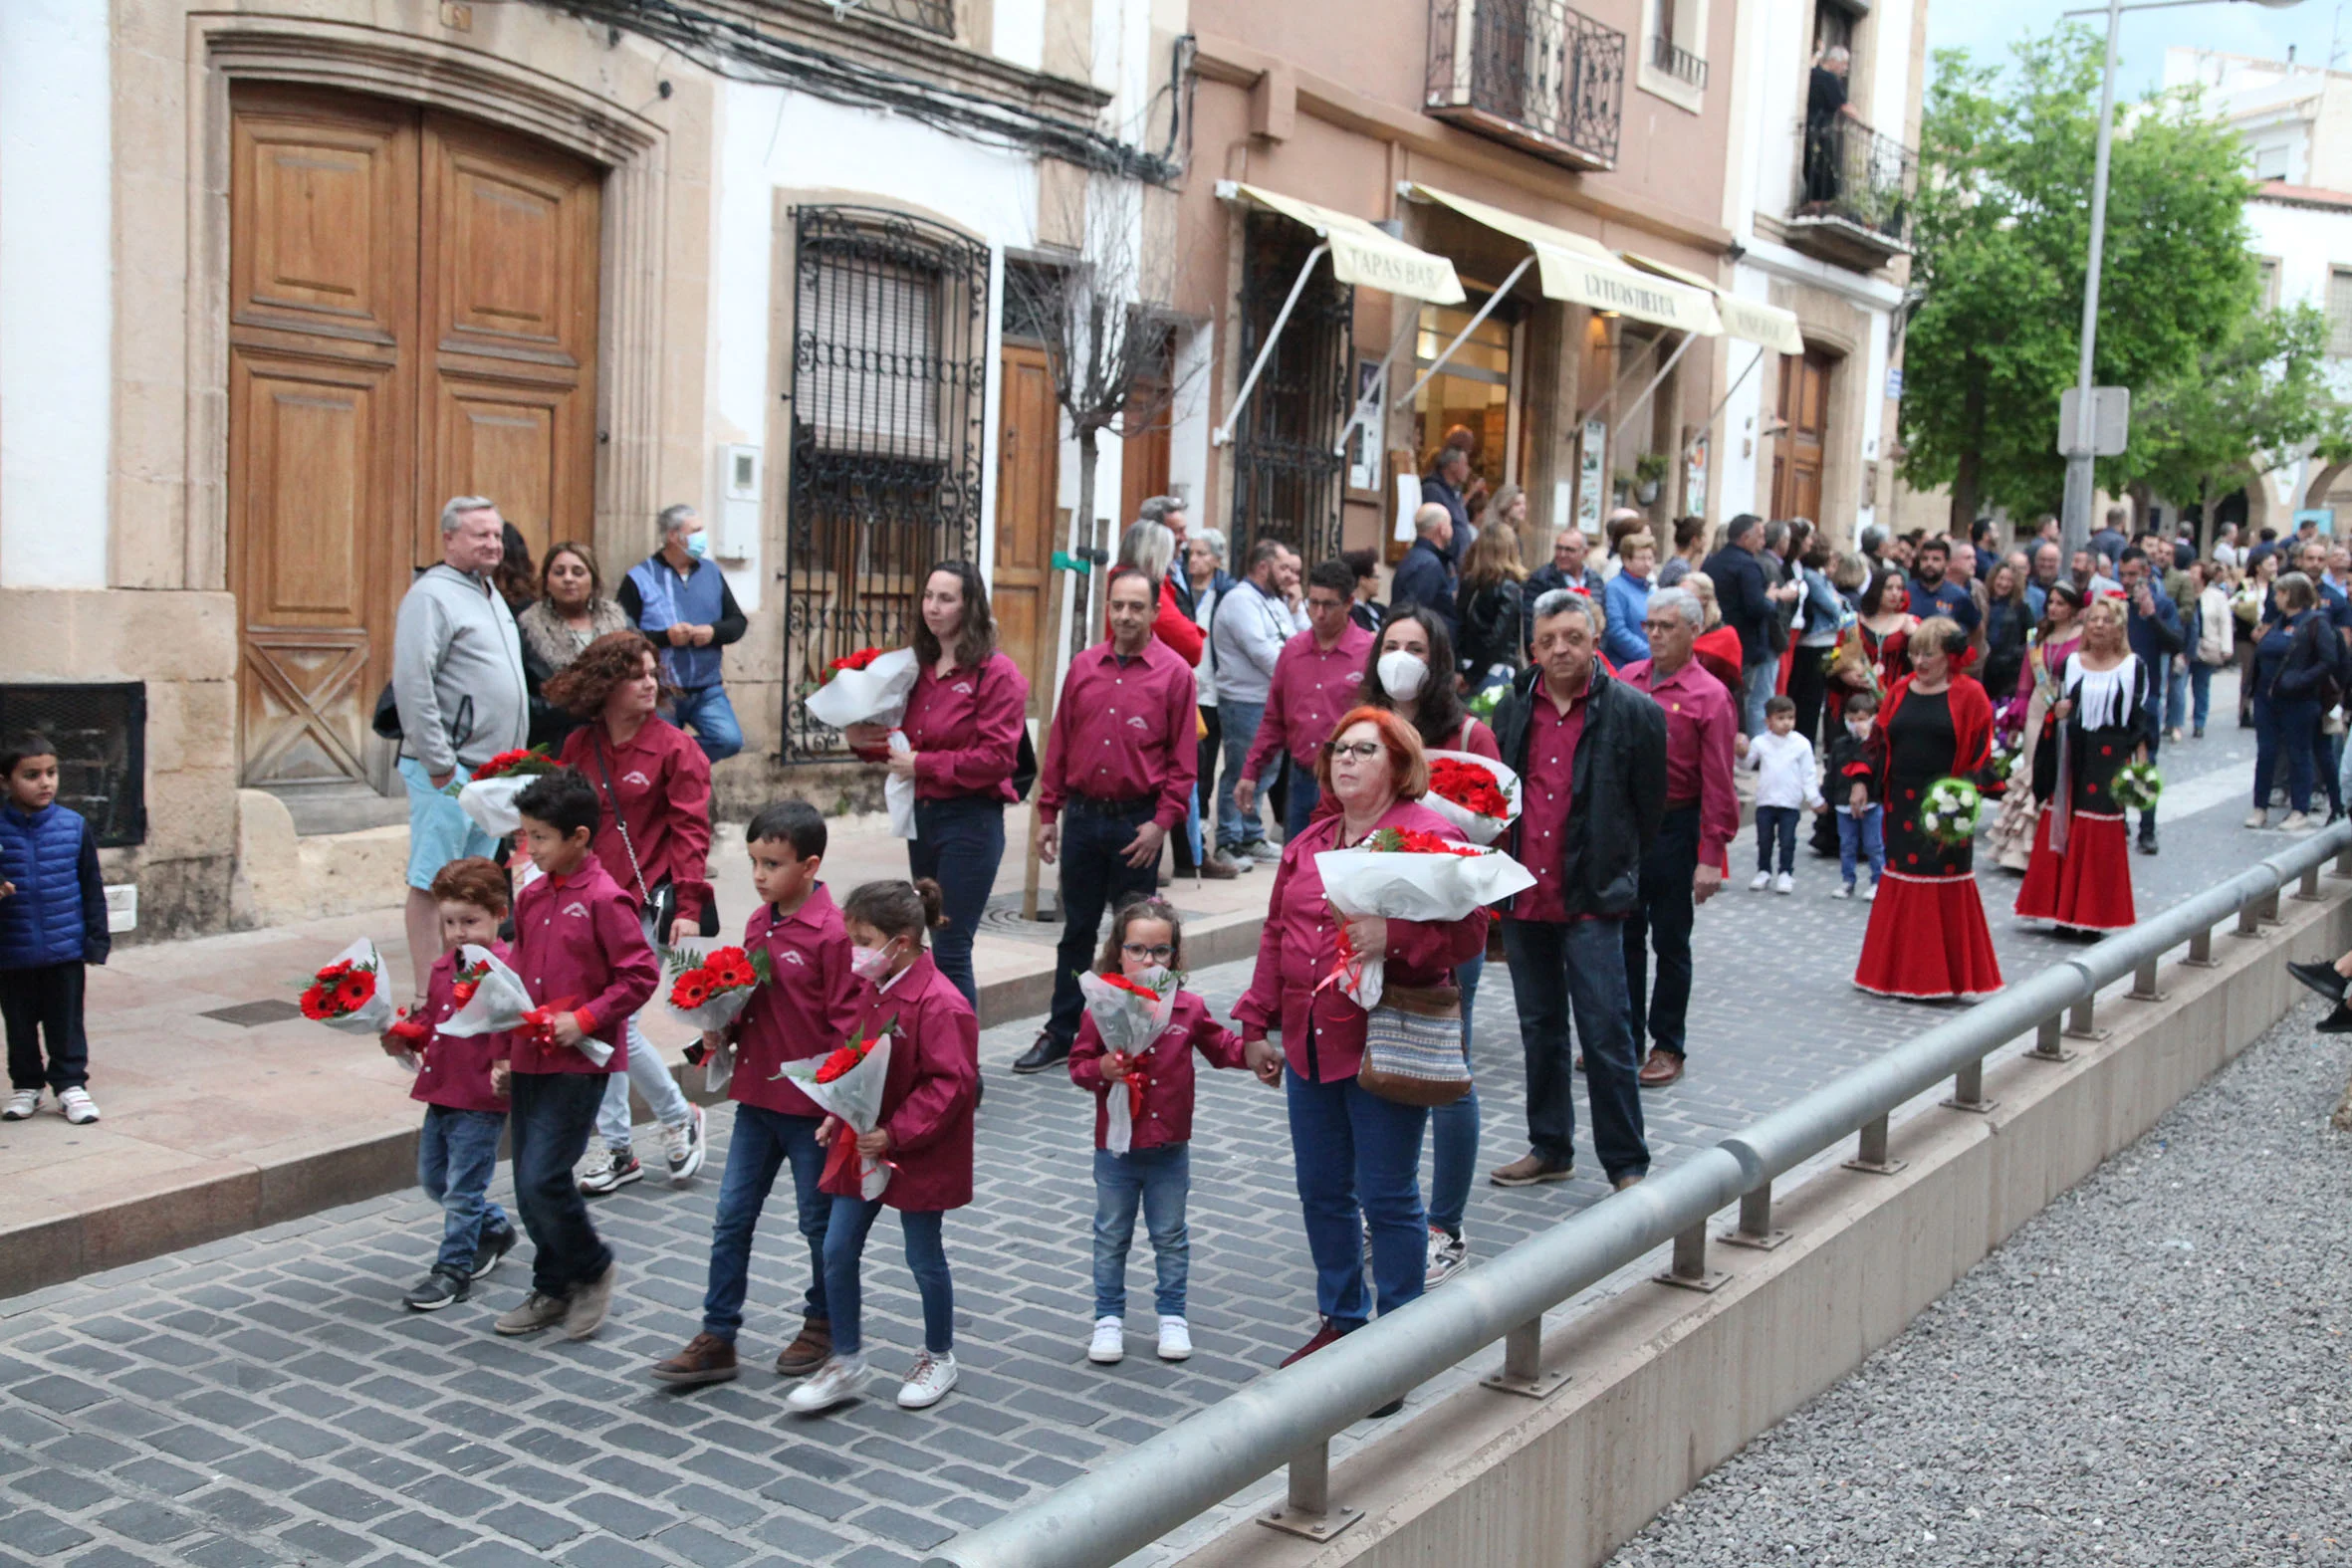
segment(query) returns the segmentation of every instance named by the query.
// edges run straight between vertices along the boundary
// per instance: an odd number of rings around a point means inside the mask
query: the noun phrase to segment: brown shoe
[[[654,1366],[650,1373],[656,1381],[676,1387],[692,1387],[734,1380],[738,1374],[737,1356],[732,1342],[705,1332],[698,1334],[679,1352]]]
[[[1652,1048],[1638,1074],[1638,1081],[1641,1087],[1652,1088],[1667,1086],[1679,1080],[1684,1073],[1684,1058],[1680,1053],[1660,1048]]]
[[[781,1352],[775,1366],[776,1373],[785,1378],[802,1377],[814,1372],[831,1357],[832,1349],[829,1322],[823,1319],[807,1318],[797,1338]]]
[[[1240,868],[1233,862],[1220,855],[1212,855],[1203,860],[1199,868],[1199,876],[1213,880],[1236,880],[1241,874]]]
[[[1530,1152],[1518,1160],[1491,1172],[1490,1179],[1495,1186],[1520,1187],[1566,1180],[1572,1175],[1572,1161],[1555,1164],[1536,1152]]]

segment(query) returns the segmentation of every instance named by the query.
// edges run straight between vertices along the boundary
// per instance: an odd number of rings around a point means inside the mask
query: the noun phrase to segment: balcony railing
[[[837,10],[856,9],[945,37],[955,37],[954,0],[850,0],[849,4],[836,6]]]
[[[1909,250],[1911,211],[1916,192],[1917,158],[1916,151],[1860,122],[1841,116],[1801,127],[1798,139],[1797,194],[1789,217],[1792,239],[1808,232],[1825,247],[1868,254],[1873,264]]]
[[[1431,0],[1431,62],[1424,110],[1433,115],[1575,169],[1612,168],[1617,155],[1627,53],[1627,37],[1554,0]]]
[[[1655,34],[1651,41],[1651,64],[1655,69],[1704,92],[1708,76],[1708,63],[1698,55],[1675,44],[1670,37]]]

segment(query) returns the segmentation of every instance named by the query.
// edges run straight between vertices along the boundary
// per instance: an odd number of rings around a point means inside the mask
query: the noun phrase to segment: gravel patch
[[[2352,1145],[2327,1123],[2352,1067],[2352,1040],[2312,1034],[2316,1006],[2299,1008],[2155,1128],[2030,1222],[1856,1372],[1722,1464],[1610,1559],[1615,1568],[1733,1564],[2277,1564],[2352,1561]]]

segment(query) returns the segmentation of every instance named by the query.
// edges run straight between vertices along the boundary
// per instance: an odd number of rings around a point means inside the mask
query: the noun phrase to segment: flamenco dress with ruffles
[[[1930,784],[1948,777],[1971,779],[1989,758],[1993,710],[1979,682],[1957,674],[1945,693],[1915,693],[1910,676],[1897,683],[1884,701],[1872,739],[1871,759],[1884,784],[1887,867],[1871,912],[1854,982],[1862,991],[1905,1000],[1975,1000],[1999,990],[2002,983],[1973,868],[1973,840],[1942,843],[1923,830],[1919,813]]]
[[[2028,868],[2015,905],[2018,917],[2086,931],[2118,931],[2135,924],[2130,845],[2124,811],[2113,798],[2114,780],[2144,738],[2150,680],[2142,662],[2130,653],[2111,671],[2087,671],[2078,653],[2066,660],[2059,689],[2074,706],[2067,720],[2046,719],[2033,756],[2033,795],[2041,802]],[[2068,818],[2062,851],[2052,849],[2061,748],[2066,748]]]

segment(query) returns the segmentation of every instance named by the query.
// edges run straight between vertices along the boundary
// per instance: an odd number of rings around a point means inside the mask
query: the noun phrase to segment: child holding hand
[[[1832,896],[1849,899],[1855,895],[1859,850],[1868,860],[1872,881],[1862,895],[1865,901],[1874,900],[1885,866],[1881,783],[1868,755],[1878,702],[1872,694],[1863,691],[1847,700],[1841,732],[1832,739],[1828,760],[1829,784],[1834,797],[1843,884]]]
[[[442,953],[431,967],[423,1008],[380,1037],[384,1051],[396,1057],[421,1056],[411,1097],[427,1105],[418,1148],[419,1183],[428,1197],[444,1206],[444,1230],[439,1251],[429,1275],[402,1297],[405,1307],[430,1312],[470,1299],[472,1282],[488,1274],[516,1243],[516,1232],[503,1210],[487,1198],[507,1118],[508,1098],[491,1086],[492,1065],[508,1057],[508,1035],[449,1036],[438,1030],[464,1004],[458,977],[460,946],[477,946],[508,963],[510,949],[496,938],[509,907],[506,874],[488,858],[468,857],[447,863],[435,876],[429,892],[437,904]]]
[[[1158,1356],[1180,1362],[1193,1353],[1187,1321],[1189,1151],[1194,1095],[1192,1052],[1196,1049],[1217,1068],[1245,1067],[1241,1036],[1218,1023],[1200,996],[1179,989],[1167,1027],[1145,1050],[1132,1054],[1108,1051],[1092,1015],[1082,1018],[1067,1065],[1073,1083],[1092,1092],[1096,1100],[1094,1174],[1098,1201],[1093,1228],[1094,1326],[1087,1353],[1091,1362],[1110,1365],[1123,1359],[1126,1266],[1139,1206],[1154,1247],[1157,1276]],[[1147,985],[1161,981],[1163,972],[1182,972],[1181,930],[1177,912],[1165,900],[1149,897],[1130,901],[1115,914],[1096,969]],[[1110,1096],[1126,1095],[1131,1115],[1130,1147],[1122,1154],[1109,1149]]]

